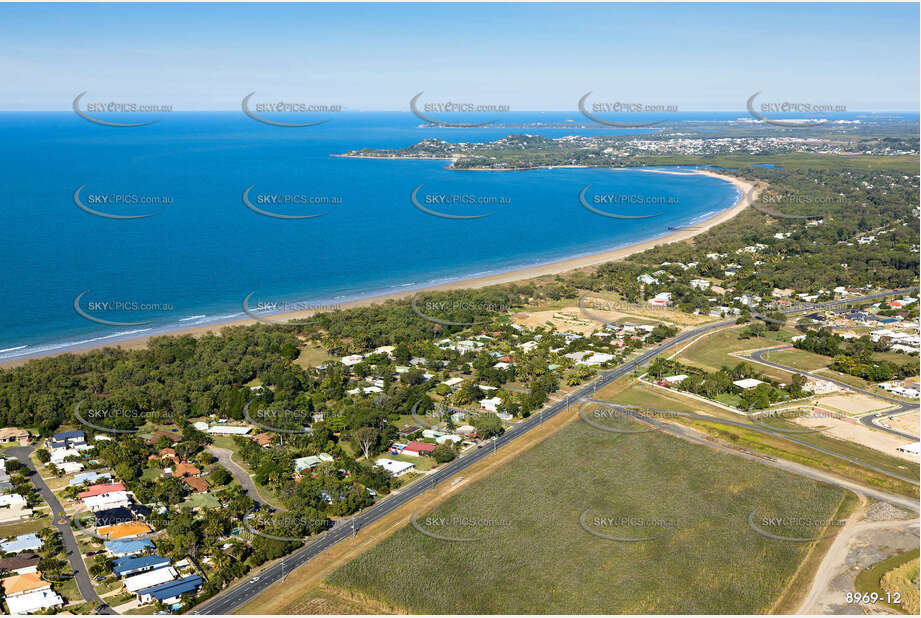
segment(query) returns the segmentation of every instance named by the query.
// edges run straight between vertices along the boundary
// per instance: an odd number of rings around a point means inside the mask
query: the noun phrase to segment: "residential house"
[[[182,594],[193,594],[198,592],[203,584],[202,577],[193,575],[137,591],[137,597],[140,603],[144,604],[155,602],[159,602],[167,605],[171,605],[180,602]]]
[[[43,579],[39,571],[8,577],[0,581],[5,594],[5,601],[9,610],[12,615],[30,614],[34,612],[63,605],[63,598],[51,590],[51,584]]]
[[[384,458],[378,458],[375,463],[376,465],[381,467],[395,477],[398,477],[411,472],[415,470],[414,464],[407,462],[398,461]]]
[[[402,451],[402,454],[417,457],[425,454],[430,456],[437,446],[432,444],[416,441],[412,441],[406,445]]]

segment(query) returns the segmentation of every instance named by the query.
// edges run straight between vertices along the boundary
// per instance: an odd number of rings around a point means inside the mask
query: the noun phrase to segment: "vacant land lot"
[[[410,525],[330,575],[327,583],[408,611],[422,613],[751,613],[768,612],[785,590],[812,544],[781,541],[759,535],[749,527],[748,517],[804,516],[813,521],[828,521],[845,496],[841,490],[655,432],[628,435],[599,430],[578,420],[527,453],[429,511],[423,508],[416,521],[424,531],[443,537],[479,540],[453,541],[432,537]],[[819,536],[827,531],[822,525],[808,529],[771,529],[776,535]],[[654,539],[626,543],[598,536]]]
[[[873,412],[888,409],[894,406],[888,402],[857,393],[850,394],[840,394],[825,396],[818,400],[822,406],[841,412],[849,416],[854,416],[858,417]]]
[[[734,367],[743,361],[755,367],[758,371],[782,382],[789,383],[791,377],[791,373],[752,362],[732,355],[732,353],[766,348],[781,344],[775,339],[763,337],[755,337],[747,339],[739,339],[740,328],[732,328],[716,332],[700,338],[694,343],[685,349],[676,357],[678,361],[705,369],[709,371],[716,371],[725,366]],[[777,333],[771,333],[775,336],[782,336]]]
[[[765,355],[766,360],[805,371],[813,371],[828,366],[832,360],[831,358],[803,350],[793,349],[781,350],[771,352]]]
[[[885,416],[882,420],[891,428],[913,435],[917,435],[919,428],[919,421],[921,421],[921,413],[915,412],[900,415],[890,418]]]
[[[746,429],[727,425],[678,418],[678,422],[689,425],[740,447],[787,459],[816,468],[837,473],[888,491],[913,496],[918,496],[918,487],[845,460],[787,440]],[[904,477],[916,478],[920,472],[917,460],[910,461],[846,440],[838,439],[824,431],[808,433],[787,434],[793,439],[816,447],[822,448]],[[747,418],[687,397],[680,394],[640,384],[634,384],[615,395],[607,396],[611,401],[698,414],[749,423]],[[802,430],[795,422],[776,417],[763,417],[760,422],[769,429]]]

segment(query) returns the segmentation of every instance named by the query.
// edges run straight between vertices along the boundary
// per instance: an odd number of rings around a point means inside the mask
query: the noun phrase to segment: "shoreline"
[[[632,255],[660,245],[687,240],[733,218],[749,206],[749,192],[754,185],[739,179],[706,170],[689,170],[688,172],[642,168],[627,169],[656,173],[679,175],[705,175],[731,183],[742,195],[735,204],[702,221],[693,224],[693,229],[684,229],[672,231],[658,238],[602,252],[512,270],[505,272],[447,282],[408,290],[391,292],[351,300],[336,305],[339,310],[378,304],[391,300],[406,299],[422,291],[443,291],[461,289],[473,289],[527,280],[595,266],[603,263],[620,260]],[[265,322],[252,318],[242,318],[185,328],[177,328],[161,332],[105,342],[91,343],[55,350],[44,351],[31,355],[0,361],[0,368],[6,369],[22,365],[35,359],[73,353],[82,353],[107,347],[117,347],[125,349],[143,349],[151,337],[162,336],[199,336],[209,333],[219,334],[220,329],[231,326],[252,325]],[[278,321],[307,318],[317,310],[300,310],[274,314],[270,318]],[[475,170],[480,171],[516,171],[512,170]],[[569,167],[598,167],[594,166],[564,166]]]

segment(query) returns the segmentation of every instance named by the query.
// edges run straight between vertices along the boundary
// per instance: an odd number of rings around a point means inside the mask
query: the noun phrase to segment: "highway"
[[[515,425],[500,436],[479,448],[451,462],[417,482],[329,530],[315,541],[247,581],[227,589],[192,610],[191,614],[230,614],[270,586],[282,579],[283,575],[306,563],[326,549],[352,535],[353,525],[356,532],[412,500],[439,483],[456,475],[510,442],[566,409],[570,404],[589,397],[601,388],[633,371],[635,367],[645,364],[661,353],[677,345],[691,340],[705,333],[734,324],[736,320],[723,320],[684,332],[643,352],[613,369],[601,372],[596,380],[572,393],[563,400],[553,404]],[[829,308],[840,305],[874,300],[908,292],[911,288],[887,291],[846,300],[832,301],[784,311],[789,314]]]

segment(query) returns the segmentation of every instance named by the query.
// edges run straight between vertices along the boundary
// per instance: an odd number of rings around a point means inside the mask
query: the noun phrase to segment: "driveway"
[[[205,450],[215,456],[223,467],[227,469],[241,486],[246,494],[256,502],[267,507],[281,511],[286,510],[282,507],[276,507],[268,503],[261,497],[255,484],[252,478],[245,469],[232,460],[232,451],[229,449],[211,446]]]

